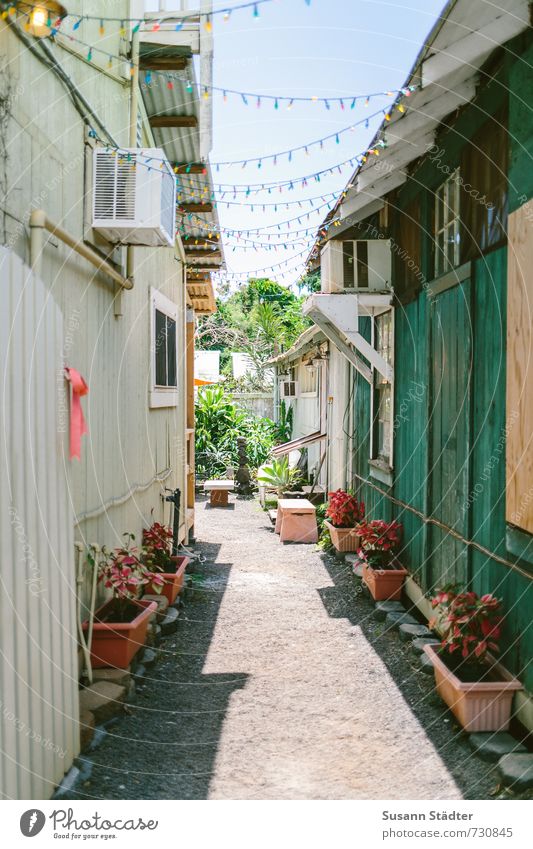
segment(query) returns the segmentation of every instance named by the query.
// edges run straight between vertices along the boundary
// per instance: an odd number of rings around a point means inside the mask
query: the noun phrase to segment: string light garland
[[[344,167],[364,164],[370,156],[379,157],[381,149],[386,149],[387,145],[386,137],[382,136],[372,147],[367,148],[345,160],[318,171],[301,176],[273,182],[236,184],[230,183],[214,183],[211,199],[215,197],[214,192],[218,191],[221,196],[219,199],[226,202],[224,196],[228,194],[237,195],[237,194],[254,195],[264,191],[271,193],[274,188],[281,191],[286,187],[290,192],[298,186],[305,188],[312,181],[319,182],[324,175],[332,175],[336,172],[341,174]],[[179,169],[175,166],[177,191],[183,194],[188,193],[192,196],[196,196],[201,186],[204,194],[208,191],[204,184],[199,183],[192,177],[178,173]],[[127,151],[120,148],[113,148],[93,131],[92,135],[105,146],[107,150],[113,150],[119,155],[126,158],[131,158],[131,154]],[[156,157],[150,157],[145,163],[141,160],[139,164],[153,168],[150,163],[164,162]],[[268,159],[279,156],[282,154],[273,154],[264,158]],[[358,125],[350,125],[346,131]],[[189,181],[189,185],[185,186],[185,179]],[[374,117],[381,113],[375,113]]]
[[[410,86],[399,89],[389,89],[365,94],[349,95],[341,97],[331,97],[260,94],[232,89],[221,86],[207,85],[172,72],[155,70],[145,70],[143,80],[146,85],[151,86],[154,78],[161,78],[167,88],[173,88],[175,81],[184,82],[188,93],[193,93],[195,88],[198,90],[198,98],[208,99],[213,93],[222,94],[223,102],[227,102],[228,95],[233,95],[248,107],[250,100],[254,101],[259,108],[263,101],[271,102],[277,110],[280,104],[287,104],[287,109],[292,109],[295,103],[322,103],[329,111],[332,103],[337,104],[344,112],[346,103],[353,110],[359,103],[367,107],[373,99],[387,97],[409,97],[418,87]],[[114,60],[118,63],[124,63],[124,57],[77,38],[67,32],[60,32],[62,36],[87,49],[87,59],[91,61],[95,52],[107,57],[107,66]],[[85,15],[76,21],[72,30],[77,30],[84,19],[99,21],[99,33],[102,38],[105,32],[104,21],[118,19],[110,18],[95,18]],[[307,147],[335,137],[335,133],[311,143]],[[62,21],[58,20],[52,30],[52,35],[57,35]],[[382,109],[377,114],[390,115],[390,110]],[[133,74],[136,65],[130,62],[130,73]],[[363,119],[364,123],[374,117],[371,115]],[[405,107],[398,106],[399,111],[405,111]],[[121,19],[122,24],[129,19]],[[281,155],[291,151],[282,151]],[[304,146],[293,151],[304,149]],[[346,132],[345,128],[339,132]],[[265,3],[273,0],[264,0]]]
[[[228,22],[232,14],[237,11],[251,10],[254,18],[259,17],[259,8],[267,3],[277,2],[277,0],[249,0],[226,8],[213,9],[207,14],[196,11],[188,14],[180,15],[180,19],[175,23],[175,29],[182,29],[187,22],[196,22],[200,16],[205,30],[209,32],[212,30],[212,19],[221,15],[224,22]],[[160,29],[162,23],[169,19],[173,21],[176,16],[175,12],[163,12],[159,18],[151,20],[144,17],[123,17],[100,15],[93,15],[86,13],[79,15],[71,13],[65,17],[77,19],[74,28],[79,28],[83,21],[98,21],[102,29],[105,23],[118,23],[122,32],[125,28],[125,24],[133,24],[133,30],[138,31],[144,24],[148,30],[156,31]],[[31,10],[37,7],[39,3],[32,3],[25,0],[15,0],[4,4],[9,12],[10,9]],[[306,6],[310,6],[310,0],[304,0]]]
[[[365,163],[370,155],[379,156],[379,148],[387,146],[383,136],[372,147],[357,155],[337,164],[301,177],[263,183],[238,184],[220,183],[212,187],[196,188],[194,179],[177,174],[178,205],[186,203],[186,198],[205,198],[207,194],[212,201],[232,206],[249,207],[253,213],[257,208],[278,210],[296,205],[303,209],[309,204],[312,209],[287,221],[245,231],[241,231],[219,228],[218,241],[222,232],[237,241],[227,247],[233,251],[286,251],[303,246],[303,250],[277,264],[240,272],[224,272],[225,277],[247,277],[283,268],[282,275],[288,274],[290,265],[296,261],[301,265],[301,257],[309,254],[308,235],[317,233],[313,227],[290,231],[290,223],[304,219],[326,207],[330,208],[345,196],[348,190],[331,192],[316,197],[265,203],[251,203],[231,201],[225,197],[229,194],[256,195],[260,193],[286,189],[305,188],[310,181],[320,182],[322,176],[341,172],[343,166]],[[175,80],[184,83],[189,93],[197,92],[198,99],[207,99],[215,93],[221,93],[226,103],[229,95],[238,97],[246,107],[252,100],[259,109],[263,102],[271,103],[276,111],[285,106],[289,110],[297,103],[321,103],[329,111],[334,104],[342,110],[353,109],[361,102],[367,107],[372,99],[379,97],[397,97],[393,105],[375,112],[363,119],[313,142],[263,157],[213,163],[215,167],[238,165],[244,168],[253,163],[259,168],[266,162],[277,164],[278,158],[286,155],[290,163],[293,154],[303,151],[308,155],[310,147],[321,146],[332,139],[339,145],[341,135],[362,124],[369,125],[369,121],[381,114],[386,122],[392,121],[393,109],[403,114],[407,108],[400,98],[409,97],[416,87],[349,97],[309,97],[250,93],[214,86],[199,85],[195,81],[161,71],[145,72],[144,83],[150,86],[153,72],[171,90]],[[76,19],[72,30],[77,31],[85,20],[97,21],[99,38],[105,38],[106,22],[113,21],[120,23],[120,36],[127,37],[125,23],[134,23],[133,32],[141,28],[156,31],[167,16],[152,22],[141,19],[116,18],[105,16],[82,15]],[[87,47],[87,61],[92,62],[94,51],[106,55],[108,67],[112,65],[114,59],[124,64],[124,57],[116,56],[93,44],[85,44],[64,31],[60,34]],[[251,8],[253,17],[259,17],[259,6],[273,0],[256,0],[256,2],[241,3],[227,10],[213,10],[213,14],[222,13],[226,21],[234,10]],[[262,233],[269,241],[253,240],[243,236],[255,232]],[[200,16],[207,32],[212,28],[211,14]],[[59,31],[63,20],[59,19],[52,24],[51,32],[54,37]],[[198,14],[181,17],[176,29],[181,28],[188,18],[198,20]],[[338,221],[331,221],[326,228],[319,228],[319,239],[325,235],[329,227],[338,225]],[[23,6],[36,8],[35,4],[13,3],[8,5],[10,14],[11,8]],[[187,244],[194,244],[194,236],[184,233],[183,238]],[[184,217],[191,223],[191,214],[182,206]],[[198,218],[207,231],[215,229]],[[135,66],[130,62],[130,74],[135,74]],[[281,233],[281,226],[289,226],[289,231]],[[269,229],[277,227],[278,232],[268,233]],[[125,153],[116,148],[117,156]],[[320,206],[313,206],[319,200]],[[304,2],[309,7],[310,0]]]
[[[205,86],[176,73],[167,71],[147,70],[144,75],[144,81],[148,87],[152,85],[154,78],[173,79],[186,83],[190,94],[196,87],[203,91],[203,95],[217,93],[221,94],[224,103],[228,103],[228,96],[232,95],[245,106],[250,106],[253,102],[256,108],[260,108],[264,102],[271,103],[277,111],[281,105],[286,104],[286,109],[291,110],[296,103],[323,104],[327,110],[331,110],[331,104],[337,104],[342,111],[346,111],[346,104],[349,110],[353,110],[359,105],[368,106],[372,100],[379,98],[404,96],[408,97],[416,90],[416,86],[411,86],[398,89],[381,90],[365,94],[360,94],[337,97],[306,96],[257,93],[213,85]]]

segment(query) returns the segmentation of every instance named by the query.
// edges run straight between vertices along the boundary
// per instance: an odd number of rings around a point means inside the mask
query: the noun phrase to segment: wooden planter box
[[[406,569],[399,564],[390,569],[375,569],[365,563],[363,567],[363,571],[362,578],[375,601],[394,600],[400,600],[403,586],[404,580],[408,573]]]
[[[112,599],[96,610],[92,636],[91,653],[91,664],[93,668],[112,667],[126,669],[138,650],[144,645],[150,616],[157,611],[157,603],[140,600],[133,602],[140,610],[133,620],[125,623],[121,622],[104,621],[108,612],[113,608],[114,600]],[[88,625],[86,621],[82,627],[87,630]]]
[[[331,540],[335,548],[341,553],[356,552],[360,547],[360,539],[356,528],[337,528],[328,521],[326,520],[323,522],[330,532]]]
[[[488,656],[494,671],[501,677],[501,681],[462,682],[449,668],[432,645],[427,645],[423,648],[434,666],[436,688],[439,695],[448,706],[456,718],[467,732],[487,732],[506,731],[509,726],[513,699],[515,692],[522,689],[521,683],[490,655]]]
[[[167,573],[150,573],[157,574],[164,580],[164,584],[161,590],[161,595],[165,596],[169,601],[169,605],[173,604],[183,587],[186,569],[189,559],[187,556],[175,556],[170,558],[176,565],[176,571]],[[145,586],[145,593],[151,594],[156,594],[159,590],[150,583]]]

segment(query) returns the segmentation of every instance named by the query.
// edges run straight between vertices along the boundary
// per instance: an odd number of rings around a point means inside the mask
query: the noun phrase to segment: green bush
[[[223,387],[216,387],[199,389],[196,405],[195,455],[196,459],[196,472],[199,478],[217,478],[224,474],[228,466],[238,467],[237,437],[245,437],[247,442],[247,455],[250,468],[255,471],[267,458],[274,444],[275,425],[270,419],[257,417],[243,410],[234,403],[230,395],[224,392]]]

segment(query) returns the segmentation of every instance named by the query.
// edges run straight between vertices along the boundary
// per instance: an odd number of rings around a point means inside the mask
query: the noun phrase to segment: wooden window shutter
[[[485,122],[463,151],[461,166],[461,217],[463,223],[461,235],[461,263],[475,258],[487,250],[503,243],[506,239],[508,195],[508,153],[507,114],[506,110],[500,110],[492,118]]]
[[[420,199],[418,195],[402,209],[397,209],[395,216],[393,247],[394,263],[394,288],[398,297],[403,303],[413,299],[421,287],[421,256]]]

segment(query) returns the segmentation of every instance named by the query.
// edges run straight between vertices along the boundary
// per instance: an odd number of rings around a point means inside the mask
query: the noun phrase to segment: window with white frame
[[[301,364],[299,371],[299,389],[300,395],[309,395],[316,396],[318,391],[318,369],[310,364]]]
[[[435,277],[439,276],[459,265],[460,249],[460,179],[459,168],[437,189],[435,196],[434,228],[435,270]]]
[[[177,330],[178,306],[155,288],[150,289],[151,303],[151,374],[150,407],[157,407],[176,406],[178,402],[177,347]]]
[[[390,467],[392,458],[392,384],[374,368],[373,373],[373,425],[372,458]],[[392,311],[390,310],[379,315],[374,318],[374,347],[389,366],[393,364],[393,322]]]

